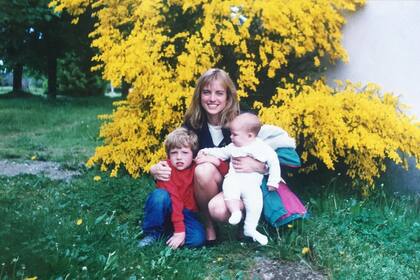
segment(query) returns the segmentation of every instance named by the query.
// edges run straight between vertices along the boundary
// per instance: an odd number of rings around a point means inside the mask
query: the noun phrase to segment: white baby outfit
[[[246,211],[246,216],[244,226],[244,234],[254,239],[263,245],[267,244],[267,237],[256,230],[263,207],[263,199],[260,187],[264,175],[257,172],[243,173],[237,173],[231,163],[229,171],[225,177],[223,183],[223,191],[225,200],[238,200],[242,198]],[[267,185],[277,187],[281,180],[281,175],[279,161],[276,152],[267,144],[262,140],[257,138],[246,146],[238,147],[232,143],[227,146],[220,148],[212,148],[202,149],[205,153],[216,157],[223,160],[229,159],[233,157],[249,156],[267,164],[269,169],[269,175]]]

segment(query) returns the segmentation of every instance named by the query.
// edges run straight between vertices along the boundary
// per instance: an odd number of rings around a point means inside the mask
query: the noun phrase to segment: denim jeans
[[[143,231],[146,235],[152,235],[159,238],[173,233],[173,229],[171,221],[172,204],[169,193],[163,189],[156,189],[150,193],[147,198],[144,209],[144,219],[142,227]],[[186,233],[185,244],[186,247],[199,247],[204,245],[206,239],[204,227],[199,221],[196,213],[188,209],[184,208],[183,210],[185,229]]]

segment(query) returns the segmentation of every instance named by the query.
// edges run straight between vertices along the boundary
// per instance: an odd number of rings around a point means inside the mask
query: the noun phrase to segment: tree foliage
[[[19,93],[22,89],[22,84],[23,66],[29,62],[32,62],[33,52],[32,53],[35,33],[29,28],[32,26],[41,18],[44,11],[35,7],[27,1],[12,1],[0,0],[0,36],[2,39],[0,42],[0,56],[9,68],[13,69],[13,88],[14,92]],[[44,8],[47,9],[46,5]]]
[[[22,79],[23,67],[24,66],[36,72],[48,75],[48,94],[53,98],[56,94],[58,85],[57,74],[58,59],[70,51],[77,53],[76,57],[80,57],[80,72],[76,74],[87,76],[93,80],[99,78],[90,72],[90,59],[94,54],[88,43],[87,36],[93,29],[93,22],[85,19],[90,17],[89,11],[83,17],[82,23],[75,26],[70,23],[71,19],[68,13],[55,13],[52,8],[48,7],[49,0],[17,1],[12,1],[0,0],[0,35],[2,39],[0,42],[0,58],[5,61],[9,68],[13,69],[14,76],[20,73],[18,81]],[[62,65],[66,69],[67,65]]]
[[[276,112],[287,113],[281,110],[287,101],[279,99],[279,92],[293,84],[294,93],[304,92],[296,81],[306,79],[307,86],[317,92],[320,87],[318,82],[311,86],[317,75],[324,70],[322,61],[347,60],[347,55],[341,44],[341,28],[345,22],[343,12],[355,11],[365,0],[301,0],[297,1],[279,0],[209,1],[197,0],[185,1],[177,0],[171,1],[101,0],[97,1],[81,0],[55,0],[50,3],[59,11],[66,9],[78,17],[88,8],[94,9],[98,22],[94,31],[91,35],[94,39],[92,45],[101,51],[94,59],[98,62],[97,67],[103,70],[104,78],[117,85],[123,80],[132,85],[132,90],[125,101],[117,102],[113,113],[103,117],[104,121],[100,134],[105,143],[96,149],[95,155],[89,160],[89,164],[100,162],[103,170],[111,167],[114,176],[122,165],[135,177],[142,170],[146,170],[155,162],[164,156],[161,141],[164,135],[182,122],[183,115],[192,95],[194,84],[199,75],[209,68],[216,67],[224,68],[237,84],[241,101],[247,103],[260,109],[266,122],[273,123],[281,117]],[[334,145],[334,141],[327,143],[320,142],[312,135],[305,135],[315,148],[319,145]],[[293,127],[292,124],[283,124],[290,132],[298,130],[301,134],[305,127]],[[342,157],[352,154],[357,162],[359,150],[338,154]],[[315,153],[310,153],[332,168],[327,158]],[[317,99],[306,103],[309,109],[319,106]],[[267,117],[272,109],[276,119]],[[350,172],[349,175],[359,177],[358,172]],[[334,136],[342,133],[336,128]],[[390,154],[378,155],[379,159]],[[321,133],[332,133],[327,129]]]

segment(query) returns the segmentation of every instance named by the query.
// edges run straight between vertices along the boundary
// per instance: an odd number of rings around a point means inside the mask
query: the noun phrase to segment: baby
[[[281,179],[279,160],[276,153],[272,148],[257,137],[258,133],[261,128],[261,123],[256,115],[249,113],[243,113],[236,117],[230,124],[231,139],[232,143],[225,147],[221,148],[207,148],[200,151],[196,160],[198,163],[206,161],[203,156],[209,155],[225,160],[236,157],[250,156],[266,164],[269,170],[269,174],[267,186],[270,191],[276,190]],[[268,242],[267,237],[256,230],[263,207],[263,199],[260,187],[264,175],[256,172],[246,173],[237,173],[231,163],[230,168],[223,182],[223,191],[227,207],[231,214],[229,221],[230,224],[238,224],[242,218],[242,213],[240,209],[240,198],[243,200],[246,212],[246,216],[244,226],[244,235],[249,237],[265,246]]]

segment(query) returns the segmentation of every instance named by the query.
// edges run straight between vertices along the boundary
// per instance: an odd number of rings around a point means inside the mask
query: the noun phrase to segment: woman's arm
[[[263,174],[267,173],[268,170],[265,164],[265,163],[259,161],[249,156],[245,156],[247,157],[232,157],[231,160],[232,164],[235,169],[236,172],[247,173],[253,172],[257,172]]]
[[[153,176],[155,180],[166,181],[168,181],[171,175],[171,169],[166,161],[161,161],[151,167],[150,172],[152,176]]]

